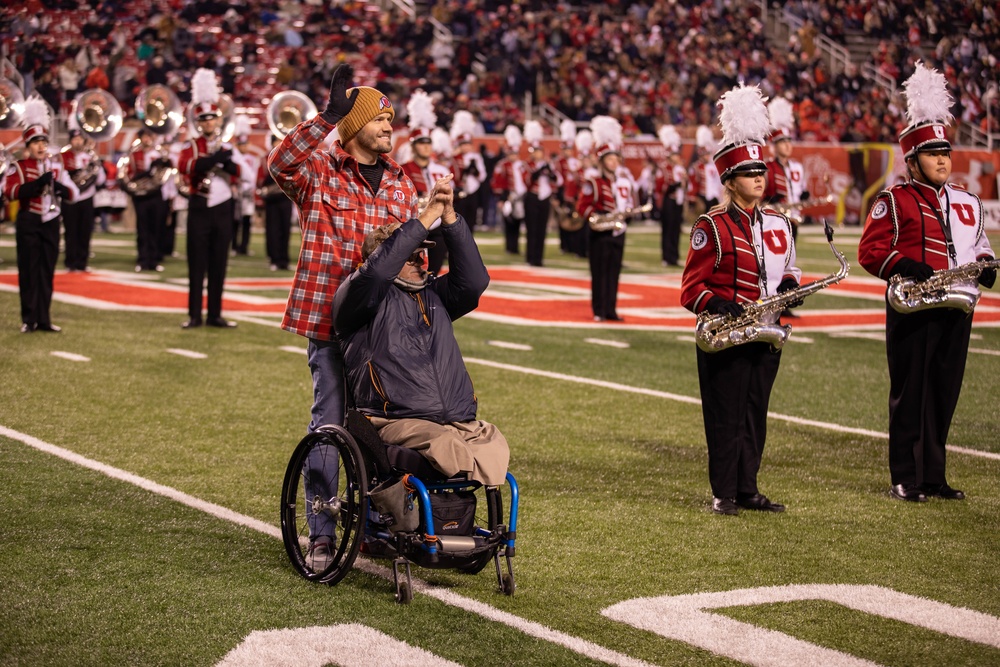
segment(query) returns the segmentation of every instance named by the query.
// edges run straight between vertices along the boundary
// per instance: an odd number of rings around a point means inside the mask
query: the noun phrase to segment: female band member
[[[766,166],[762,159],[763,137],[768,135],[769,123],[759,88],[740,85],[720,99],[724,147],[713,156],[724,186],[720,204],[698,218],[692,229],[689,252],[683,273],[681,301],[692,312],[738,317],[744,313],[744,306],[759,298],[798,287],[801,273],[795,266],[795,250],[790,223],[784,216],[759,206],[766,184]],[[697,349],[697,361],[709,460],[709,476],[714,498],[711,511],[725,515],[737,515],[740,508],[782,513],[784,506],[771,501],[758,490],[757,477],[765,441],[769,397],[779,367],[780,353],[765,342],[751,342],[710,353]]]

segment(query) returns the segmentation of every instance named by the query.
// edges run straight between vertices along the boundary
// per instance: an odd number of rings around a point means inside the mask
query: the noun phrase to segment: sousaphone
[[[269,128],[277,137],[284,137],[300,122],[311,119],[317,115],[317,106],[304,94],[297,91],[286,91],[276,94],[266,109],[266,117]]]

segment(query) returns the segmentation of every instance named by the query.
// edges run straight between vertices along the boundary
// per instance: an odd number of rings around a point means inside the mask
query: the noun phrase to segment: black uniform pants
[[[512,254],[519,254],[519,240],[520,230],[523,219],[517,218],[510,216],[503,216],[503,225],[505,245],[505,252]]]
[[[447,258],[448,254],[442,229],[439,227],[428,233],[427,240],[432,241],[435,245],[427,250],[428,266],[428,271],[435,274],[439,274]]]
[[[610,231],[600,232],[589,230],[589,260],[592,282],[592,307],[594,316],[606,319],[614,319],[618,317],[616,307],[620,273],[621,273],[625,241],[625,233],[616,236]]]
[[[282,192],[278,196],[268,197],[265,201],[265,236],[266,250],[270,263],[283,270],[289,267],[289,246],[291,230],[292,202]]]
[[[62,207],[63,224],[65,231],[65,253],[64,262],[67,269],[84,271],[87,267],[95,217],[93,198],[91,197],[75,203],[64,203]]]
[[[770,394],[779,368],[780,352],[773,352],[769,343],[754,342],[728,348],[711,354],[697,349],[699,381],[709,460],[709,478],[713,494],[716,498],[734,498],[758,493],[757,478],[766,438],[767,416]]]
[[[237,254],[244,255],[248,254],[251,232],[251,215],[239,215],[234,218],[233,223],[233,231],[232,248]]]
[[[473,230],[476,224],[477,220],[480,199],[479,190],[474,192],[468,193],[463,197],[456,196],[454,200],[454,206],[456,213],[465,219],[470,229]]]
[[[683,213],[683,206],[679,204],[670,196],[665,196],[660,210],[661,230],[661,250],[662,260],[669,265],[679,264],[679,243]]]
[[[890,380],[889,411],[889,465],[892,485],[946,484],[945,467],[947,436],[960,394],[971,332],[972,318],[959,310],[950,308],[937,308],[903,315],[886,305],[886,347]]]
[[[16,251],[22,323],[45,326],[51,324],[50,309],[53,291],[54,273],[58,258],[60,233],[60,222],[58,217],[47,222],[41,222],[41,216],[22,210],[17,214],[15,230]]]
[[[529,192],[524,195],[526,248],[526,259],[528,264],[532,266],[542,266],[544,253],[544,247],[548,221],[551,206],[548,198],[543,200],[533,193]]]
[[[162,228],[165,224],[165,206],[159,188],[147,195],[133,197],[132,201],[136,215],[137,245],[137,265],[144,270],[154,270],[161,259],[161,246]]]
[[[192,196],[188,216],[187,249],[189,276],[189,317],[201,321],[203,285],[206,274],[208,279],[207,300],[207,316],[209,320],[221,317],[223,291],[232,233],[233,199],[209,208],[204,197]]]

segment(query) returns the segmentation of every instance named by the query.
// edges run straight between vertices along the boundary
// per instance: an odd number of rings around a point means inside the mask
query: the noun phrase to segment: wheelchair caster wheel
[[[513,596],[516,586],[512,575],[508,574],[504,574],[501,579],[501,590],[505,595],[509,596]]]
[[[409,604],[413,598],[413,592],[408,583],[401,583],[396,594],[396,602],[400,604]]]

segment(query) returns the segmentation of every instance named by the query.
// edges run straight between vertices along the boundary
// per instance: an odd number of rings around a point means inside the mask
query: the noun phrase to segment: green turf
[[[887,496],[886,440],[771,420],[761,476],[761,490],[789,506],[785,515],[712,516],[699,406],[469,363],[484,418],[496,422],[507,435],[522,496],[514,598],[501,596],[489,569],[476,576],[415,568],[415,575],[471,599],[650,663],[666,665],[734,665],[730,660],[605,619],[600,610],[630,598],[781,585],[827,583],[873,584],[1000,617],[1000,461],[950,454],[949,479],[969,494],[967,502],[898,503]],[[396,606],[389,581],[358,571],[333,588],[309,584],[294,574],[278,541],[0,436],[0,665],[212,665],[254,631],[359,622],[463,665],[591,665],[586,657],[418,593],[410,607]],[[284,467],[309,418],[311,386],[304,356],[278,349],[304,341],[274,327],[243,322],[236,331],[180,330],[181,314],[103,312],[55,302],[52,319],[66,329],[62,335],[18,334],[18,295],[0,291],[0,425],[274,525]],[[456,323],[464,353],[472,358],[697,397],[693,344],[670,332],[607,330],[600,335],[630,344],[623,350],[584,343],[595,331],[511,326],[467,319]],[[773,412],[884,433],[887,380],[882,342],[809,333],[814,342],[787,345],[771,403]],[[721,614],[886,665],[1000,665],[1000,651],[820,601],[722,608]],[[963,447],[999,453],[996,395],[1000,356],[973,355],[949,442]],[[659,272],[656,233],[629,233],[626,260],[629,273]],[[825,244],[802,242],[799,255],[806,270],[825,273],[837,268]],[[269,277],[258,234],[253,258],[234,258],[231,275]],[[98,249],[94,266],[129,271],[134,259],[127,244],[116,253]],[[489,265],[511,262],[494,235],[480,235]],[[1000,351],[1000,330],[976,327],[976,348]],[[185,278],[183,260],[169,260],[158,281]],[[519,352],[486,344],[491,340],[526,343],[533,349]],[[205,353],[208,359],[193,360],[164,352],[177,347]],[[86,355],[88,364],[53,357],[53,349]],[[562,257],[550,246],[551,259],[583,270],[584,260]],[[0,246],[1,269],[13,267],[13,248]]]

